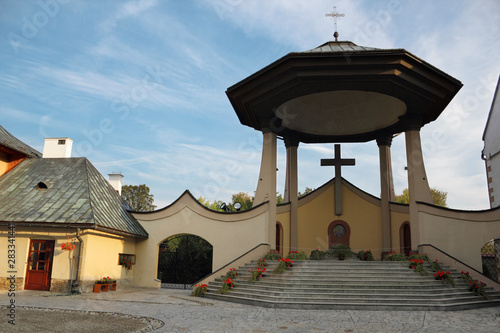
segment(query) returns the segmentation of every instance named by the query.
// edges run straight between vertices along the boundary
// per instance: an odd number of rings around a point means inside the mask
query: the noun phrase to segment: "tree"
[[[447,207],[446,198],[447,200],[447,192],[441,191],[439,189],[435,188],[431,188],[431,193],[434,205],[443,207]],[[396,195],[396,202],[398,203],[409,204],[409,193],[407,188],[406,187],[401,195]]]
[[[240,193],[233,194],[232,197],[232,202],[230,205],[232,209],[231,211],[235,211],[237,210],[233,208],[235,203],[240,203],[241,205],[240,211],[247,210],[251,208],[252,208],[254,198],[249,196],[248,194],[243,192],[238,192]]]
[[[157,207],[153,205],[154,199],[154,195],[149,193],[150,191],[149,187],[144,184],[140,185],[126,185],[122,186],[122,192],[121,196],[127,203],[133,211],[141,211],[143,212],[148,211],[152,211]]]
[[[310,187],[305,187],[305,189],[303,193],[299,191],[298,196],[300,198],[314,191],[316,189],[308,188]]]

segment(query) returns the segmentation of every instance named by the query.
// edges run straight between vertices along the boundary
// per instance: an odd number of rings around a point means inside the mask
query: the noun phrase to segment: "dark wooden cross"
[[[341,166],[355,166],[355,159],[341,159],[341,149],[340,144],[335,144],[334,157],[333,159],[321,159],[321,166],[335,166],[335,181],[334,185],[335,195],[335,215],[342,215],[342,197]]]

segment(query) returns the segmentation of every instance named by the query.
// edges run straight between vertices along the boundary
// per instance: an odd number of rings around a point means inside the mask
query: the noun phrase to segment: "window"
[[[58,145],[65,145],[66,141],[67,140],[58,140]]]
[[[39,182],[36,187],[38,189],[46,189],[49,187],[43,182]]]
[[[132,254],[126,254],[120,253],[119,256],[118,265],[120,265],[124,266],[128,269],[131,269],[131,266],[136,264],[136,256]]]

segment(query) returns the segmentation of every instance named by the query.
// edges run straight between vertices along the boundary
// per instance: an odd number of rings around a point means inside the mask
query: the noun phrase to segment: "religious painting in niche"
[[[329,247],[335,244],[344,244],[349,245],[350,233],[350,226],[344,221],[338,220],[331,223],[328,228]]]

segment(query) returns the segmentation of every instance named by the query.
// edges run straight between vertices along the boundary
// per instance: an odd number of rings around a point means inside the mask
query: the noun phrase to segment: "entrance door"
[[[411,231],[409,223],[405,223],[403,226],[403,250],[406,256],[407,255],[408,256],[411,251]]]
[[[34,290],[43,290],[47,291],[50,290],[51,274],[53,254],[54,242],[53,240],[30,240],[30,248],[28,258],[28,266],[26,276],[25,289]]]
[[[348,224],[344,221],[340,220],[336,220],[329,225],[328,230],[329,247],[335,244],[345,244],[349,246],[350,238],[350,228]]]

